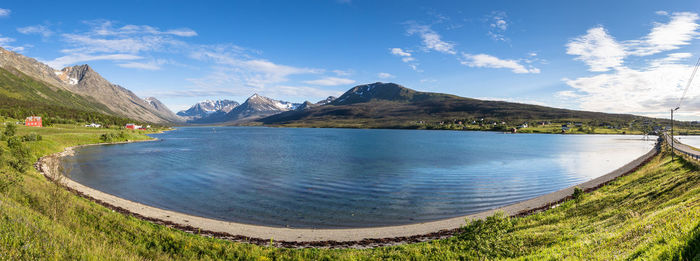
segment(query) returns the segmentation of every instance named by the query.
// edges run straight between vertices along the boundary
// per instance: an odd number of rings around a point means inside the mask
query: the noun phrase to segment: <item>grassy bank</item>
[[[697,166],[683,160],[672,161],[664,154],[656,157],[638,171],[621,178],[598,190],[562,204],[545,212],[521,218],[492,217],[483,222],[474,222],[464,228],[462,233],[451,238],[422,243],[362,250],[346,249],[282,249],[232,242],[193,235],[120,214],[72,194],[56,186],[31,168],[22,173],[6,162],[13,161],[15,156],[5,142],[0,142],[3,160],[1,171],[3,178],[19,176],[19,181],[0,191],[0,259],[249,259],[254,260],[299,259],[319,260],[330,259],[350,260],[377,259],[548,259],[626,259],[630,258],[665,259],[685,259],[700,258],[700,172]],[[60,151],[67,146],[102,142],[100,135],[107,133],[119,134],[121,130],[90,129],[65,125],[50,128],[34,129],[21,127],[15,135],[34,133],[42,136],[42,140],[22,142],[30,152],[32,162],[42,155]],[[121,140],[140,140],[149,139],[142,133],[128,131]]]

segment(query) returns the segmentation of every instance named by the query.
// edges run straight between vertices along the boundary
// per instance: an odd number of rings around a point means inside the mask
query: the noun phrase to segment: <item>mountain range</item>
[[[71,94],[72,99],[81,103],[80,109],[88,110],[110,115],[115,115],[145,122],[166,124],[179,123],[183,120],[174,114],[155,98],[142,99],[126,88],[109,82],[87,65],[79,65],[56,70],[34,59],[0,48],[0,67],[6,72],[20,78],[29,78],[46,88],[29,87],[35,89],[30,93],[5,93],[9,98],[18,99],[31,99],[37,102],[48,97],[52,97],[57,92],[65,92]],[[48,99],[48,103],[62,106],[64,101]],[[6,91],[14,88],[18,91],[25,91],[17,89],[17,86],[7,86]]]
[[[219,124],[223,125],[246,124],[255,124],[283,126],[335,127],[388,128],[409,128],[417,122],[438,122],[451,119],[463,119],[486,118],[511,121],[528,120],[558,120],[563,119],[625,121],[644,118],[628,114],[613,114],[553,108],[542,106],[508,102],[479,100],[447,94],[416,91],[394,83],[374,83],[355,86],[337,98],[329,97],[315,103],[308,102],[296,103],[278,100],[254,94],[241,104],[231,100],[203,101],[175,114],[155,97],[140,98],[126,88],[109,82],[87,65],[78,65],[56,70],[34,59],[0,48],[0,114],[22,117],[26,114],[44,113],[49,116],[66,117],[80,117],[84,120],[109,117],[120,117],[146,122],[172,125],[199,124]],[[57,111],[68,111],[58,116]]]

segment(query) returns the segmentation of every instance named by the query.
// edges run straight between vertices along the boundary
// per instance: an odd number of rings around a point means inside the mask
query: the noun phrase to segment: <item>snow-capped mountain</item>
[[[229,100],[207,100],[199,102],[189,108],[189,109],[178,112],[177,115],[192,120],[201,118],[206,117],[212,114],[217,113],[227,113],[239,105],[239,103],[235,101]]]
[[[303,104],[277,100],[255,94],[250,97],[242,104],[234,108],[227,113],[222,113],[218,112],[202,118],[191,121],[194,123],[237,123],[249,121],[266,116],[296,109]]]
[[[336,99],[337,99],[337,97],[331,96],[330,96],[325,99],[317,102],[316,105],[323,105],[328,104],[332,102]]]

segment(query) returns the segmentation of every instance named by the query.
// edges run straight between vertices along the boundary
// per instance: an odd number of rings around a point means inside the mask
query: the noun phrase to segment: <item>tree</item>
[[[4,137],[8,138],[14,136],[16,132],[16,128],[18,128],[13,124],[11,123],[6,126],[6,127],[3,134],[4,136]]]

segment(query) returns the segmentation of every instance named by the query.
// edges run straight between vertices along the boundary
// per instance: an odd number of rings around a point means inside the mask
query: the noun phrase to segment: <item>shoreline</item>
[[[413,224],[380,227],[333,229],[285,228],[246,224],[200,217],[154,207],[128,200],[87,187],[64,176],[60,179],[61,185],[73,193],[118,212],[151,222],[184,231],[189,233],[235,241],[267,246],[271,244],[278,247],[318,247],[341,248],[364,248],[421,242],[449,237],[459,232],[460,228],[466,224],[466,220],[483,219],[500,211],[509,216],[523,216],[543,211],[571,198],[575,188],[580,188],[587,192],[592,191],[619,177],[635,171],[659,152],[659,142],[648,152],[614,171],[580,184],[517,203],[473,214],[440,220]],[[75,149],[79,147],[153,141],[160,140],[156,138],[149,140],[129,141],[123,142],[88,144],[66,147],[64,151],[41,157],[35,164],[35,168],[50,181],[54,175],[48,167],[65,156],[73,155]]]

